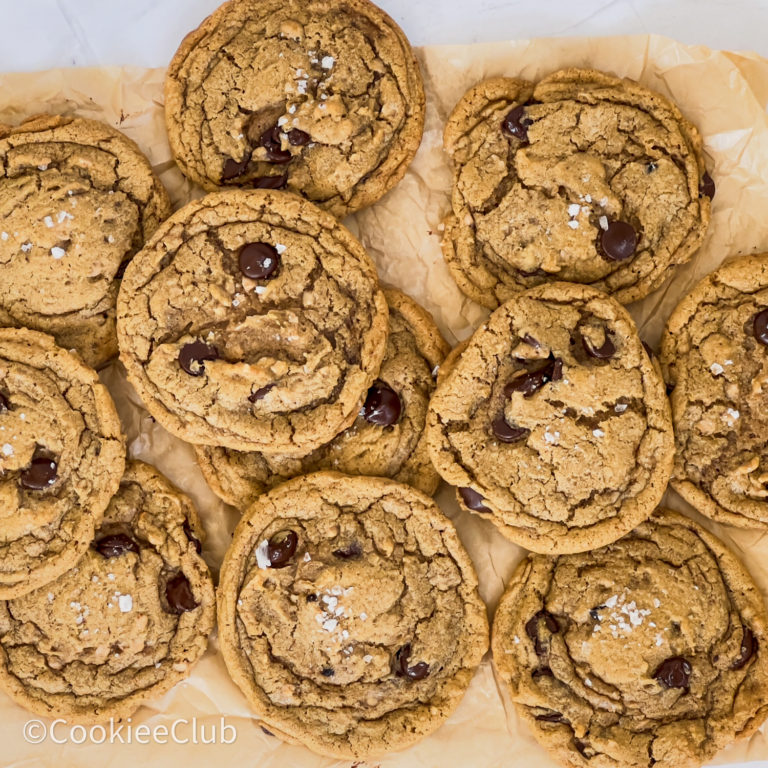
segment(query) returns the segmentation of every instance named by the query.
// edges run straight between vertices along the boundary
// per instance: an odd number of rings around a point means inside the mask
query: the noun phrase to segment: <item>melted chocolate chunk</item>
[[[758,647],[758,641],[751,629],[745,625],[742,628],[743,634],[740,649],[740,656],[731,666],[732,671],[742,669],[753,656],[757,653]]]
[[[530,430],[526,428],[518,427],[509,424],[502,413],[491,423],[492,431],[495,437],[500,441],[506,443],[511,443],[518,442],[529,434]]]
[[[340,559],[353,559],[359,557],[362,553],[362,548],[358,542],[352,542],[341,548],[337,549],[332,552],[333,556]]]
[[[689,690],[689,683],[692,670],[690,662],[686,659],[682,657],[670,657],[661,663],[653,674],[653,678],[660,682],[665,688],[679,688]]]
[[[294,128],[287,133],[288,142],[293,146],[304,146],[310,142],[311,136],[307,133],[298,129]]]
[[[255,403],[263,398],[276,384],[269,384],[256,390],[249,395],[248,399],[251,403]]]
[[[753,323],[753,334],[757,341],[764,345],[768,346],[768,309],[765,309],[755,315]]]
[[[288,565],[296,550],[298,542],[298,535],[292,530],[281,531],[273,535],[268,542],[267,553],[270,563],[270,568],[282,568]]]
[[[36,455],[32,459],[30,465],[21,472],[20,481],[22,487],[29,490],[43,490],[53,485],[57,478],[57,462],[48,456]]]
[[[624,261],[630,259],[634,255],[637,245],[637,234],[632,225],[626,222],[617,220],[609,223],[607,228],[601,232],[599,239],[600,249],[605,258],[612,261]]]
[[[514,138],[525,144],[529,143],[528,132],[528,128],[534,121],[525,114],[525,105],[518,105],[509,111],[504,118],[501,124],[502,132],[506,135]]]
[[[138,553],[140,550],[138,543],[128,535],[123,533],[117,533],[104,536],[95,541],[94,547],[101,555],[107,559],[120,556],[128,552]]]
[[[547,611],[542,609],[532,616],[525,625],[525,629],[526,633],[533,642],[536,654],[540,657],[546,655],[547,647],[540,637],[540,623],[543,622],[545,627],[552,634],[559,634],[560,628],[558,621],[552,614]]]
[[[241,161],[237,161],[229,157],[225,162],[221,178],[222,182],[230,181],[243,175],[248,168],[250,157],[247,157]]]
[[[250,186],[256,189],[268,189],[275,190],[282,189],[286,186],[288,178],[288,174],[281,174],[283,175],[278,175],[255,177],[250,181]]]
[[[188,520],[184,519],[183,528],[185,534],[187,538],[195,547],[197,553],[200,554],[202,549],[201,542],[195,536],[190,525]]]
[[[414,665],[409,665],[409,660],[412,650],[410,642],[397,651],[395,657],[394,670],[397,677],[407,677],[412,680],[421,680],[427,677],[429,673],[429,665],[424,662],[419,662]]]
[[[217,348],[214,346],[208,345],[201,341],[195,341],[184,345],[181,349],[178,356],[178,361],[182,369],[191,376],[201,376],[204,372],[204,362],[210,360],[216,360],[219,356]]]
[[[708,172],[705,171],[699,186],[699,195],[709,197],[711,201],[715,195],[716,189],[714,181]]]
[[[282,149],[281,145],[280,128],[275,124],[273,127],[268,129],[262,133],[259,139],[259,145],[265,149],[267,161],[274,164],[284,164],[291,161],[292,157],[290,152]]]
[[[369,423],[384,427],[394,425],[400,418],[402,407],[401,401],[397,393],[387,384],[380,380],[376,380],[369,390],[361,414]]]
[[[595,359],[602,360],[606,360],[612,358],[616,352],[616,348],[610,337],[610,333],[606,329],[605,334],[605,339],[603,343],[600,347],[595,347],[587,336],[580,332],[582,347],[589,356]]]
[[[175,576],[168,580],[165,589],[165,594],[168,605],[172,612],[176,614],[181,614],[195,609],[198,605],[197,601],[195,600],[188,580],[180,570]]]
[[[527,399],[547,383],[557,381],[562,378],[562,360],[550,353],[549,358],[536,370],[518,372],[505,386],[504,392],[507,397],[511,397],[513,392],[522,392]]]
[[[280,258],[276,248],[266,242],[247,243],[240,249],[238,257],[239,269],[244,276],[253,279],[268,279],[273,277],[280,264]]]
[[[457,488],[463,502],[470,510],[482,512],[490,512],[491,510],[483,504],[485,498],[471,488],[467,487]]]

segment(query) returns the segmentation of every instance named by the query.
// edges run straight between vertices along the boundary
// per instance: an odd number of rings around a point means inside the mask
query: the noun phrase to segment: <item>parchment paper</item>
[[[768,249],[768,61],[751,54],[737,54],[687,46],[656,36],[591,39],[545,39],[470,46],[428,47],[418,50],[427,89],[427,120],[423,144],[404,180],[382,202],[346,221],[376,260],[382,279],[405,290],[431,310],[450,342],[466,338],[488,313],[462,297],[448,273],[439,249],[439,223],[449,209],[450,169],[440,147],[445,117],[466,89],[485,76],[508,75],[536,79],[563,66],[589,66],[637,79],[673,98],[703,133],[710,169],[717,186],[710,231],[701,252],[662,289],[630,308],[645,339],[654,346],[671,309],[695,282],[729,256]],[[193,768],[216,762],[223,766],[340,768],[351,764],[323,758],[264,734],[227,674],[214,635],[209,650],[189,679],[132,717],[133,725],[166,723],[193,716],[210,730],[224,716],[238,731],[235,744],[202,745],[29,745],[23,738],[22,727],[31,716],[0,693],[0,763],[8,767],[37,766],[113,768],[181,764]],[[162,115],[162,70],[108,69],[61,70],[0,76],[0,122],[15,123],[36,112],[74,113],[112,123],[137,141],[156,168],[177,206],[200,194],[185,181],[171,160]],[[457,711],[438,732],[411,749],[365,765],[386,768],[441,768],[477,766],[492,768],[554,767],[509,706],[505,712],[487,657]],[[197,469],[191,449],[153,423],[126,382],[117,363],[101,374],[115,397],[129,440],[130,455],[153,463],[193,498],[201,513],[208,535],[203,554],[216,573],[238,515],[215,498]],[[479,572],[482,595],[492,612],[508,578],[525,551],[504,540],[491,524],[457,511],[451,491],[444,487],[437,496],[442,509],[454,520]],[[768,596],[768,541],[763,533],[728,529],[702,521],[734,547]],[[764,731],[723,751],[714,763],[733,765],[768,762],[768,737]],[[695,515],[672,491],[668,505]]]

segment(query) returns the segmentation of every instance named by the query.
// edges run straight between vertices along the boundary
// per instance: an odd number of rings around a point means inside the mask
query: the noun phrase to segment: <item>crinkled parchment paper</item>
[[[346,221],[376,260],[382,279],[405,290],[431,310],[450,341],[466,338],[488,313],[462,297],[450,277],[439,250],[439,225],[449,206],[450,170],[441,149],[442,126],[453,105],[468,87],[490,75],[508,75],[536,79],[563,66],[588,66],[634,78],[671,97],[702,131],[710,169],[717,185],[712,222],[704,248],[667,285],[631,309],[645,339],[654,346],[671,309],[695,282],[731,255],[768,250],[768,61],[754,55],[716,52],[654,36],[591,39],[547,39],[473,46],[430,47],[419,50],[428,95],[426,129],[421,149],[403,181],[378,204]],[[286,745],[262,732],[226,671],[213,637],[209,651],[188,680],[137,713],[131,724],[171,724],[176,718],[195,718],[210,729],[222,716],[238,730],[235,744],[97,745],[29,745],[21,732],[30,716],[0,693],[0,761],[5,766],[71,766],[103,768],[181,764],[194,768],[219,760],[222,766],[330,768],[350,765],[319,757],[300,747]],[[163,123],[162,102],[163,70],[115,69],[67,70],[0,76],[0,121],[14,123],[38,111],[74,113],[110,122],[136,140],[155,166],[178,206],[197,194],[184,180],[171,161]],[[554,766],[509,708],[506,713],[486,659],[456,713],[436,734],[406,751],[367,765],[385,768]],[[117,364],[102,373],[116,400],[130,441],[130,455],[150,461],[194,498],[209,534],[203,554],[216,572],[238,514],[222,505],[208,489],[196,467],[191,449],[154,424],[126,383]],[[505,583],[524,552],[501,537],[491,524],[459,512],[447,487],[437,497],[444,511],[453,518],[479,572],[482,596],[493,610]],[[762,534],[706,524],[734,546],[768,596],[768,539]],[[768,762],[768,736],[763,732],[724,751],[715,763],[730,764]],[[685,505],[670,492],[669,505],[685,510]]]

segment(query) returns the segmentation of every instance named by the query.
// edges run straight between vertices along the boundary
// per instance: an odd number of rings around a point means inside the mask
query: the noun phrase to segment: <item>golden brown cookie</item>
[[[169,68],[165,88],[166,120],[172,150],[183,173],[210,191],[227,184],[247,188],[287,189],[307,198],[339,217],[374,203],[402,178],[421,141],[425,103],[420,71],[405,35],[389,16],[367,0],[229,0],[184,39]]]
[[[356,475],[384,476],[413,486],[429,495],[435,494],[440,480],[430,461],[423,433],[428,402],[434,388],[434,374],[449,349],[429,313],[406,295],[394,289],[384,289],[389,308],[389,331],[385,356],[377,378],[369,390],[364,404],[353,425],[324,446],[301,458],[270,456],[260,453],[234,451],[213,446],[195,446],[199,466],[213,491],[227,503],[244,509],[254,497],[277,484],[297,475],[325,469]]]
[[[0,126],[0,325],[32,328],[52,334],[60,346],[77,351],[89,366],[98,367],[116,355],[115,304],[121,274],[127,262],[172,211],[168,195],[137,145],[117,130],[101,122],[80,118],[43,115],[31,118],[16,127]]]
[[[456,357],[449,356],[449,368],[440,378],[427,415],[427,440],[434,467],[446,481],[460,488],[463,503],[472,511],[493,521],[509,539],[533,551],[553,554],[591,549],[619,538],[651,514],[664,493],[671,471],[674,449],[671,419],[663,382],[643,346],[631,317],[614,299],[588,286],[553,282],[525,291],[496,310]]]
[[[768,323],[768,253],[737,258],[706,277],[677,307],[670,318],[662,339],[661,360],[669,387],[677,449],[672,484],[681,495],[701,512],[718,521],[743,527],[768,527]]]
[[[38,715],[66,718],[68,722],[88,723],[128,717],[146,700],[155,699],[185,677],[204,652],[215,620],[214,588],[209,570],[199,553],[204,532],[191,502],[153,468],[140,462],[130,462],[89,548],[75,566],[52,582],[20,598],[0,603],[0,686],[19,704]]]
[[[167,220],[126,269],[118,299],[118,333],[121,356],[129,378],[152,415],[168,430],[190,443],[223,446],[238,450],[302,456],[326,443],[354,421],[379,370],[386,346],[388,309],[372,261],[357,240],[328,213],[287,192],[231,190],[191,202]]]
[[[487,610],[478,595],[475,570],[452,525],[429,498],[412,488],[383,478],[351,477],[335,473],[319,473],[293,479],[257,499],[241,520],[223,564],[217,597],[220,645],[230,674],[265,725],[279,736],[300,742],[319,753],[346,759],[362,759],[406,747],[437,729],[458,705],[487,647]]]
[[[566,69],[535,83],[500,76],[477,84],[458,102],[445,128],[444,145],[455,166],[451,214],[446,221],[443,249],[447,264],[463,293],[492,309],[523,290],[552,280],[583,283],[605,291],[624,304],[643,298],[670,276],[676,266],[687,261],[700,246],[708,226],[714,183],[706,172],[699,133],[669,100],[637,83],[592,70]]]
[[[117,413],[109,394],[94,371],[83,364],[78,356],[58,347],[49,335],[24,329],[0,328],[0,600],[20,596],[49,582],[74,565],[87,549],[111,496],[116,492],[124,468],[125,446]]]
[[[494,622],[492,648],[497,679],[539,742],[563,765],[573,768],[608,766],[675,768],[700,766],[731,741],[754,733],[768,715],[768,620],[763,599],[748,573],[723,543],[687,517],[661,510],[619,541],[595,551],[554,557],[531,555],[518,567],[499,605]]]

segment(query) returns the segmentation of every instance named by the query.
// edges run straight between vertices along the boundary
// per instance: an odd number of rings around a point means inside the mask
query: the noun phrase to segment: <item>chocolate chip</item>
[[[742,639],[740,649],[740,657],[731,665],[731,669],[736,670],[743,668],[746,664],[756,653],[758,649],[758,641],[751,629],[746,626],[742,626]]]
[[[559,723],[563,723],[567,722],[563,717],[562,713],[556,712],[551,712],[544,714],[536,715],[535,718],[538,721],[542,722]]]
[[[286,186],[288,178],[287,174],[281,174],[283,175],[278,175],[255,177],[249,182],[251,186],[256,189],[264,189],[277,190],[282,189]]]
[[[268,279],[272,277],[280,265],[280,257],[275,247],[267,243],[258,242],[245,244],[240,250],[238,258],[239,268],[243,275],[252,279]]]
[[[768,309],[764,309],[755,316],[753,323],[753,334],[758,342],[764,345],[768,346]]]
[[[260,726],[261,729],[263,733],[269,736],[274,737],[274,734],[263,726]]]
[[[527,144],[529,140],[528,135],[528,128],[534,121],[525,114],[525,105],[518,105],[509,111],[504,118],[501,124],[502,132],[508,136],[517,139],[522,143]]]
[[[351,559],[359,557],[362,553],[362,548],[358,542],[352,542],[342,548],[334,550],[331,554],[340,559]]]
[[[188,520],[184,519],[183,528],[185,534],[187,538],[195,547],[197,553],[200,554],[202,549],[201,543],[197,537],[196,538],[194,534]]]
[[[601,605],[596,607],[589,610],[590,617],[596,622],[600,621],[601,617],[600,616],[599,611],[605,609],[606,607],[605,605]]]
[[[542,666],[533,670],[531,673],[531,677],[535,680],[541,677],[555,677],[550,667],[546,666]]]
[[[637,246],[637,234],[631,224],[617,220],[609,223],[607,228],[601,232],[599,240],[600,248],[605,258],[612,261],[623,261],[632,258]]]
[[[288,142],[293,146],[304,146],[310,142],[311,136],[307,133],[301,130],[294,128],[287,133]]]
[[[692,670],[690,662],[686,659],[682,657],[670,657],[661,663],[653,674],[653,678],[657,680],[667,688],[679,688],[689,690],[689,683]]]
[[[214,346],[208,345],[201,341],[195,341],[184,345],[179,352],[178,359],[180,365],[183,370],[190,375],[195,376],[201,376],[204,372],[204,362],[210,360],[216,360],[219,356],[217,348]]]
[[[400,398],[390,386],[381,380],[376,380],[369,390],[362,411],[362,416],[369,422],[375,425],[384,427],[395,424],[400,417],[402,406]]]
[[[522,392],[527,399],[547,383],[557,381],[562,378],[562,360],[554,357],[551,352],[546,362],[535,370],[518,372],[505,386],[504,392],[507,397],[511,397],[514,392]]]
[[[588,760],[595,756],[596,752],[587,744],[577,739],[574,739],[573,742],[575,748],[584,758]]]
[[[95,541],[94,547],[103,557],[108,558],[118,557],[128,552],[138,553],[140,550],[138,543],[128,535],[123,533],[117,533],[104,536]]]
[[[10,405],[8,400],[6,396],[0,393],[0,413],[6,412],[10,409]]]
[[[526,633],[533,642],[535,651],[538,656],[544,656],[547,649],[539,635],[540,622],[543,622],[547,630],[552,634],[557,634],[560,630],[559,624],[554,616],[546,610],[540,610],[529,619],[525,626]]]
[[[394,668],[396,676],[401,677],[407,677],[413,680],[421,680],[427,677],[429,673],[429,665],[424,662],[419,662],[413,666],[408,664],[412,649],[409,642],[396,653]]]
[[[270,563],[270,568],[282,568],[288,565],[296,550],[298,542],[298,535],[292,530],[278,532],[271,537],[268,542],[267,553]]]
[[[491,510],[483,504],[485,498],[471,488],[467,487],[457,488],[463,502],[470,510],[482,512],[490,512]]]
[[[705,171],[699,186],[699,195],[709,197],[711,201],[715,195],[716,189],[714,181],[708,172]]]
[[[185,575],[180,571],[166,583],[165,594],[168,605],[173,613],[180,614],[194,609],[198,606],[198,602],[194,598],[189,582]]]
[[[603,343],[600,347],[596,347],[588,337],[580,330],[579,332],[581,337],[582,347],[589,356],[595,359],[604,360],[612,358],[616,351],[615,345],[611,339],[608,330],[605,331],[605,339]]]
[[[492,423],[492,431],[495,437],[502,442],[507,443],[511,443],[518,442],[529,434],[530,430],[526,428],[512,426],[506,420],[502,413]]]
[[[267,161],[274,164],[284,164],[291,161],[292,157],[290,152],[281,148],[280,128],[275,124],[273,127],[268,129],[262,133],[259,139],[259,145],[265,149]]]
[[[21,472],[20,478],[21,486],[29,490],[43,490],[54,484],[57,478],[57,463],[49,457],[36,455],[32,459],[30,465]]]
[[[331,668],[324,668],[321,670],[321,674],[325,677],[333,677],[335,673],[333,669]]]
[[[237,161],[229,157],[225,162],[221,177],[222,182],[228,181],[243,175],[248,167],[250,158],[247,157],[241,161]]]
[[[652,161],[646,164],[646,174],[648,174],[649,175],[657,170],[658,166],[655,162]]]
[[[306,595],[306,601],[311,603],[313,602],[317,602],[318,599],[317,595],[313,593],[310,593]]]
[[[272,383],[258,389],[253,392],[248,398],[251,403],[255,403],[260,400],[276,385]]]
[[[522,339],[525,343],[535,348],[536,349],[540,348],[541,345],[539,341],[530,335],[531,334],[525,333]]]

